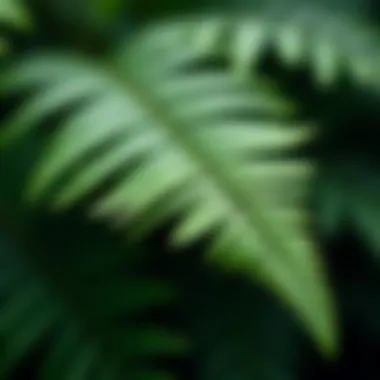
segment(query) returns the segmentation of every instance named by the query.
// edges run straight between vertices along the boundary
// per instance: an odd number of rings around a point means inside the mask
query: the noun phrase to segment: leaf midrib
[[[275,252],[287,252],[288,250],[286,246],[282,244],[275,232],[265,227],[267,223],[265,219],[259,211],[255,213],[254,208],[261,210],[257,204],[253,205],[254,201],[237,181],[224,174],[226,172],[222,170],[223,163],[207,153],[207,149],[204,148],[201,141],[194,138],[189,134],[181,133],[182,129],[191,128],[185,121],[177,119],[168,113],[162,111],[167,108],[165,102],[159,103],[158,99],[152,99],[146,90],[139,88],[143,86],[133,78],[132,70],[128,68],[124,71],[126,75],[120,75],[118,68],[111,63],[107,62],[106,67],[116,83],[122,86],[122,90],[131,93],[138,103],[142,104],[144,109],[153,116],[153,120],[158,120],[159,124],[164,127],[160,129],[168,136],[168,139],[174,141],[177,147],[179,145],[189,158],[196,166],[213,188],[215,188],[225,202],[229,203],[231,207],[245,224],[249,226],[248,229],[256,230],[260,228],[260,233],[264,236],[263,240],[268,247],[273,247]],[[274,260],[282,261],[283,266],[288,267],[288,263],[284,255],[273,255]],[[265,254],[271,254],[272,250],[270,248]],[[183,125],[177,128],[176,125]]]

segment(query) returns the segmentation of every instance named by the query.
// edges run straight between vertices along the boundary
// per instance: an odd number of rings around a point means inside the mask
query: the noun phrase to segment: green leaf
[[[276,10],[269,8],[253,16],[247,15],[208,17],[193,18],[193,44],[209,51],[217,51],[229,59],[234,66],[236,71],[245,77],[249,77],[262,61],[268,51],[274,51],[279,59],[287,66],[293,68],[307,67],[311,69],[316,84],[323,88],[330,86],[336,82],[343,73],[349,73],[356,83],[371,86],[379,86],[377,76],[380,59],[378,52],[380,44],[376,33],[359,20],[340,13],[329,12],[326,7],[311,6]]]
[[[22,29],[30,27],[30,20],[29,16],[22,3],[22,1],[18,0],[0,0],[0,24],[8,24]]]
[[[145,312],[173,301],[173,289],[160,280],[139,274],[128,250],[138,250],[138,246],[126,246],[125,250],[116,249],[103,235],[96,237],[96,228],[89,239],[82,233],[79,240],[70,240],[68,249],[57,246],[54,252],[44,249],[27,251],[15,246],[2,237],[0,241],[0,263],[7,276],[3,276],[0,286],[0,339],[6,348],[1,352],[0,377],[6,379],[23,359],[43,343],[48,345],[48,351],[39,369],[39,380],[49,380],[124,379],[127,373],[131,379],[140,379],[140,371],[145,371],[153,359],[181,354],[189,349],[186,340],[161,326],[136,322],[136,318],[142,318]]]
[[[23,30],[31,28],[31,21],[29,15],[27,11],[19,0],[0,0],[0,26],[4,25],[8,25],[18,29],[22,29]],[[0,57],[8,53],[9,51],[9,45],[7,39],[0,34]]]
[[[6,74],[5,90],[35,87],[31,101],[25,106],[29,115],[37,115],[36,120],[29,117],[27,123],[17,123],[17,133],[39,123],[40,117],[71,106],[70,98],[81,98],[83,103],[68,113],[37,168],[28,194],[29,200],[34,201],[47,195],[52,186],[78,162],[86,162],[54,194],[52,201],[57,209],[69,207],[90,193],[114,174],[124,172],[118,183],[90,208],[91,215],[104,218],[118,225],[140,220],[137,227],[147,230],[156,227],[172,216],[180,216],[171,240],[176,244],[190,244],[213,233],[207,254],[212,259],[268,285],[293,307],[320,347],[326,352],[334,351],[337,343],[336,323],[332,296],[315,246],[308,233],[310,227],[304,202],[314,170],[313,163],[290,155],[314,136],[315,130],[294,115],[287,101],[271,90],[257,78],[250,83],[239,80],[227,70],[212,68],[202,63],[212,58],[199,48],[190,46],[189,23],[181,27],[176,23],[159,25],[147,31],[119,51],[111,61],[97,65],[71,56],[41,57],[23,63]],[[73,84],[82,75],[89,80],[83,87]],[[46,96],[46,91],[55,87],[54,102]],[[97,153],[96,158],[85,160],[89,153]],[[16,131],[10,124],[7,134]],[[15,120],[23,119],[22,110]],[[134,166],[132,173],[126,168]]]

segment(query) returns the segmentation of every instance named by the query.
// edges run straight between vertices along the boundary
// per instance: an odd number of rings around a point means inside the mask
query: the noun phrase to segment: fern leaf
[[[151,360],[160,356],[177,354],[187,348],[185,340],[173,333],[169,333],[160,326],[140,324],[134,320],[146,311],[156,306],[161,306],[172,300],[175,294],[169,286],[154,278],[136,277],[136,267],[123,249],[108,251],[108,256],[104,255],[104,251],[93,247],[88,243],[83,243],[62,255],[62,252],[26,252],[1,238],[1,250],[0,261],[3,269],[8,275],[2,279],[0,290],[0,338],[7,349],[1,354],[0,375],[2,379],[7,378],[23,358],[43,343],[49,343],[49,352],[42,362],[39,376],[40,380],[67,379],[73,380],[100,379],[116,380],[124,378],[128,374],[131,379],[140,379],[140,373],[145,371]]]
[[[330,352],[336,344],[336,328],[332,299],[315,247],[307,233],[309,225],[302,203],[315,167],[309,162],[288,157],[291,151],[301,146],[313,136],[314,130],[295,117],[287,102],[258,80],[248,84],[236,78],[226,70],[211,68],[203,63],[210,57],[186,43],[187,30],[165,25],[150,30],[122,49],[111,62],[98,66],[77,57],[40,57],[13,68],[6,76],[6,89],[36,88],[31,100],[14,120],[23,120],[8,128],[10,135],[32,128],[42,116],[71,105],[70,99],[82,98],[82,102],[64,120],[37,168],[29,193],[29,200],[41,199],[73,165],[86,161],[54,194],[52,201],[56,208],[65,208],[80,200],[114,174],[124,170],[125,174],[111,190],[94,204],[90,212],[122,225],[139,219],[142,229],[154,228],[168,218],[180,214],[181,218],[172,236],[173,243],[189,244],[213,231],[209,252],[210,257],[271,286],[296,310],[320,346]],[[90,78],[85,86],[75,84],[78,77]],[[46,95],[55,87],[53,101]],[[22,113],[39,117],[26,120]],[[126,169],[135,164],[132,174]],[[90,160],[87,154],[98,156]]]
[[[377,33],[363,26],[353,18],[339,14],[338,16],[320,7],[308,6],[295,10],[291,7],[290,13],[284,10],[280,13],[274,10],[266,10],[255,16],[223,16],[193,19],[193,31],[188,33],[193,35],[193,43],[197,46],[201,46],[207,51],[212,50],[220,52],[230,59],[237,72],[246,76],[252,74],[252,69],[258,66],[267,51],[274,51],[282,62],[289,67],[307,67],[311,69],[315,82],[323,88],[334,84],[342,73],[348,73],[358,84],[372,85],[377,75],[380,59],[378,52],[379,42],[377,38]]]

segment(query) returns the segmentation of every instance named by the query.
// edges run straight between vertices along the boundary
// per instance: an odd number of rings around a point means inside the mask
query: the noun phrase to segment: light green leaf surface
[[[0,24],[9,24],[14,26],[18,28],[26,28],[30,27],[30,19],[28,14],[26,11],[24,6],[20,0],[0,0]]]

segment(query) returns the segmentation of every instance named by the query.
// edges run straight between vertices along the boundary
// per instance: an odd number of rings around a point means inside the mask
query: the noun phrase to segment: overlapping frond
[[[251,75],[257,65],[262,61],[264,54],[273,50],[282,62],[290,67],[306,67],[310,68],[317,83],[324,86],[333,84],[343,73],[347,73],[359,84],[373,85],[374,81],[379,87],[378,74],[378,69],[380,65],[379,42],[377,36],[367,25],[361,25],[359,21],[345,15],[328,12],[326,8],[307,4],[307,6],[291,7],[277,11],[269,9],[254,15],[223,15],[189,20],[189,24],[193,23],[192,32],[195,44],[204,47],[206,51],[216,50],[222,53],[231,60],[237,71]]]
[[[320,204],[319,209],[319,216],[321,228],[328,236],[333,236],[343,230],[347,225],[354,230],[359,237],[369,246],[377,262],[379,257],[380,241],[377,231],[380,218],[378,192],[380,188],[380,180],[377,174],[377,161],[374,162],[369,159],[358,158],[354,153],[350,153],[350,157],[344,157],[344,161],[340,162],[331,162],[328,168],[322,173],[320,182],[319,199]]]
[[[67,207],[79,200],[115,173],[125,170],[125,176],[93,206],[91,213],[125,225],[138,219],[140,230],[149,230],[175,215],[181,217],[171,238],[176,244],[186,244],[212,233],[208,254],[229,268],[237,269],[263,281],[274,289],[295,308],[322,348],[332,350],[336,342],[336,328],[331,296],[316,250],[308,234],[309,224],[303,202],[314,170],[312,163],[291,156],[289,152],[301,146],[313,136],[313,128],[296,119],[287,103],[257,79],[248,84],[238,79],[225,69],[210,68],[210,57],[200,49],[188,43],[188,29],[165,24],[147,32],[123,48],[108,62],[99,65],[76,57],[63,56],[55,57],[41,56],[23,63],[6,73],[5,89],[15,91],[35,87],[32,98],[23,106],[10,124],[4,139],[21,134],[39,123],[41,118],[63,108],[67,110],[79,99],[81,104],[68,113],[38,167],[29,192],[30,199],[40,198],[66,173],[81,162],[81,167],[54,193],[53,202],[56,208]],[[128,174],[127,167],[134,166],[133,174]]]
[[[38,380],[102,380],[135,379],[158,380],[171,378],[154,367],[154,361],[161,356],[183,354],[187,342],[181,337],[158,326],[141,323],[145,312],[173,301],[174,289],[160,280],[138,274],[131,258],[137,252],[129,252],[139,248],[132,247],[122,250],[105,252],[101,249],[92,249],[84,244],[79,249],[69,250],[63,255],[59,252],[25,251],[1,238],[0,243],[0,260],[2,271],[0,286],[0,337],[2,344],[0,364],[0,379],[6,379],[23,359],[47,343],[48,352],[42,361]]]

